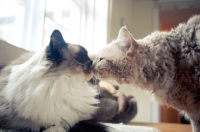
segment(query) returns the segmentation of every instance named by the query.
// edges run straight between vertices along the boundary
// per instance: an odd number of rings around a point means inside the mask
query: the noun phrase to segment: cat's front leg
[[[67,132],[66,129],[60,126],[53,126],[43,131],[44,132]]]
[[[190,119],[190,123],[192,127],[192,132],[200,132],[200,118],[196,115],[194,115],[188,114],[188,118]]]
[[[194,132],[200,132],[200,125],[199,121],[195,121],[191,120],[192,130]]]

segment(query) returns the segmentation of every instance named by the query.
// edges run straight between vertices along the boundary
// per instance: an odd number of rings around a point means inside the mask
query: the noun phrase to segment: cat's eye
[[[104,59],[102,58],[101,57],[99,61],[102,61]]]

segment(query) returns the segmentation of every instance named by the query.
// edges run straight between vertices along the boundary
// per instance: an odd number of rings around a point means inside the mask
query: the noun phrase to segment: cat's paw
[[[44,132],[66,132],[66,131],[63,127],[59,126],[53,126],[43,131]]]

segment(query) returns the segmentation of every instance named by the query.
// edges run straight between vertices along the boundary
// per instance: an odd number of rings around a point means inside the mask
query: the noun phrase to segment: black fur
[[[78,123],[73,127],[68,131],[70,132],[109,132],[108,127],[104,125],[99,123],[92,120],[88,120],[86,121],[81,121]]]
[[[91,66],[93,62],[88,56],[88,55],[87,51],[84,47],[80,46],[81,48],[78,54],[75,59],[77,59],[75,60],[82,64],[85,64],[87,66]]]
[[[51,39],[49,44],[46,49],[46,56],[47,60],[53,61],[52,62],[56,65],[58,65],[62,62],[63,58],[62,53],[63,48],[67,48],[67,44],[64,40],[62,35],[59,30],[54,30],[51,36]]]

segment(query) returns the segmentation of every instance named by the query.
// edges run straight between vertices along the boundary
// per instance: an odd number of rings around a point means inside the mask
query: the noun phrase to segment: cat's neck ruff
[[[39,124],[43,124],[44,126],[57,125],[72,126],[79,121],[82,120],[90,119],[93,113],[96,111],[97,107],[91,105],[99,103],[93,96],[97,95],[97,91],[89,87],[86,82],[84,82],[83,78],[76,76],[65,73],[58,75],[52,74],[48,74],[49,69],[48,65],[48,61],[45,60],[44,54],[40,54],[43,52],[38,52],[30,59],[26,62],[20,65],[13,66],[10,74],[8,83],[4,91],[7,100],[12,103],[16,113],[25,118],[30,119]]]

